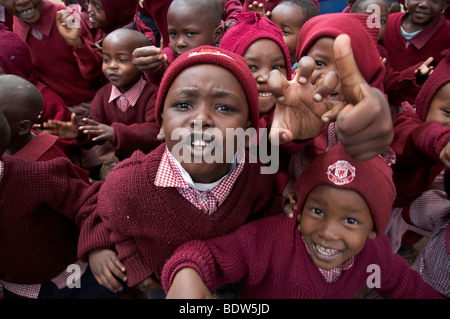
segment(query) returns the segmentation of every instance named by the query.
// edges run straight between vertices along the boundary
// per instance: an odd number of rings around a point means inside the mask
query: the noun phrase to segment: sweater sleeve
[[[383,298],[392,299],[443,299],[444,297],[436,290],[424,281],[420,274],[411,268],[403,258],[397,254],[391,253],[390,244],[386,236],[383,236],[378,242],[377,248],[379,253],[385,256],[384,258],[379,258],[376,260],[380,262],[381,276],[380,287],[375,289]]]

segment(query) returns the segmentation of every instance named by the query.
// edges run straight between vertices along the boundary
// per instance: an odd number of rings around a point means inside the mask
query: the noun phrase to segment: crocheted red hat
[[[384,91],[383,84],[385,73],[385,68],[380,58],[376,45],[379,29],[377,28],[370,28],[367,23],[368,15],[362,14],[336,13],[326,14],[313,17],[304,24],[300,32],[296,53],[297,61],[308,54],[308,52],[315,42],[322,38],[335,38],[341,34],[346,34],[350,37],[353,53],[358,67],[365,80],[372,86]]]
[[[257,129],[258,127],[259,115],[258,94],[256,82],[243,57],[235,53],[219,48],[211,46],[200,46],[184,53],[174,60],[164,74],[160,84],[155,107],[156,117],[159,125],[161,125],[161,114],[163,110],[165,98],[170,87],[178,75],[184,70],[190,67],[201,64],[210,64],[219,66],[225,68],[234,75],[241,85],[246,95],[248,104],[250,109],[250,115],[252,122],[252,126]],[[208,78],[208,73],[203,75]]]
[[[342,189],[351,190],[356,192],[364,198],[371,211],[375,226],[376,233],[379,235],[383,233],[389,218],[396,194],[395,187],[392,178],[392,170],[386,163],[382,157],[378,156],[370,160],[362,162],[357,161],[347,154],[342,144],[339,144],[329,150],[315,157],[308,167],[298,178],[295,184],[297,194],[299,211],[301,212],[307,197],[314,188],[321,185],[326,185]]]
[[[242,56],[251,44],[256,41],[262,39],[270,39],[278,44],[284,56],[286,62],[287,74],[287,79],[291,79],[292,75],[290,57],[289,51],[284,41],[281,29],[274,23],[266,17],[262,17],[259,13],[253,12],[244,12],[237,15],[238,20],[224,35],[221,40],[220,47],[227,50],[234,52]]]
[[[434,96],[439,89],[448,82],[450,82],[450,49],[446,49],[442,54],[444,57],[441,61],[436,67],[432,73],[425,82],[417,96],[415,106],[417,115],[425,122],[429,108],[431,102]]]

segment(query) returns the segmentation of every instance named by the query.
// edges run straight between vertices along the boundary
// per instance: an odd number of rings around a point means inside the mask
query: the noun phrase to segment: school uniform
[[[401,28],[402,20],[408,13],[400,12],[389,15],[386,32],[383,38],[383,45],[389,53],[391,67],[395,71],[400,72],[395,79],[390,79],[391,85],[387,85],[386,90],[389,95],[390,103],[399,106],[402,102],[407,101],[413,106],[415,103],[415,99],[421,88],[421,84],[417,83],[414,71],[426,60],[430,57],[434,58],[432,65],[435,66],[442,60],[441,52],[449,48],[450,38],[450,21],[446,19],[443,14],[438,15],[435,19],[418,34],[408,40],[402,35]],[[409,83],[408,87],[403,83]]]
[[[96,95],[92,103],[92,118],[96,121],[111,126],[114,130],[114,135],[111,142],[115,149],[116,156],[121,160],[129,156],[138,149],[146,153],[160,145],[160,141],[156,140],[160,129],[155,117],[155,108],[157,87],[141,78],[132,88],[123,94],[114,86],[110,83],[101,88]]]
[[[96,212],[83,226],[80,237],[79,256],[82,260],[86,260],[88,252],[98,249],[115,247],[118,257],[127,269],[127,286],[133,286],[153,274],[159,279],[165,261],[180,244],[193,239],[205,239],[232,232],[247,221],[250,216],[264,212],[268,214],[281,211],[281,197],[277,195],[275,175],[264,175],[260,173],[261,165],[248,162],[248,154],[244,162],[238,165],[210,191],[202,192],[195,190],[181,177],[182,171],[173,162],[165,144],[161,144],[157,149],[146,155],[139,151],[135,152],[130,158],[118,164],[110,174],[100,190]]]
[[[2,228],[0,235],[0,279],[5,287],[12,292],[20,293],[20,285],[29,285],[33,291],[22,291],[22,296],[36,298],[41,284],[53,281],[59,285],[67,286],[67,277],[71,274],[66,272],[67,265],[78,264],[83,272],[87,266],[77,263],[77,245],[80,223],[94,210],[96,197],[100,182],[91,185],[81,179],[74,169],[69,159],[61,158],[39,162],[28,162],[16,156],[4,155],[1,162],[0,177],[0,201],[2,205],[2,213],[0,217]]]
[[[32,25],[27,24],[15,16],[13,31],[19,35],[22,40],[26,42],[30,49],[34,69],[37,71],[39,79],[47,85],[59,95],[63,99],[67,106],[75,105],[92,100],[96,92],[101,86],[102,82],[100,80],[103,76],[101,68],[102,64],[102,55],[95,46],[88,27],[81,19],[81,28],[80,32],[84,42],[84,46],[80,48],[68,45],[57,29],[55,17],[57,11],[68,8],[50,1],[45,1],[40,20],[36,23]]]

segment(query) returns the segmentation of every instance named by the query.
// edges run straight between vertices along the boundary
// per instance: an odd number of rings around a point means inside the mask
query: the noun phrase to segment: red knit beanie
[[[132,22],[137,12],[138,4],[138,0],[125,0],[127,1],[119,0],[101,0],[103,7],[106,19],[106,24],[104,30],[107,34],[118,28],[126,25]]]
[[[296,182],[295,186],[297,193],[299,211],[301,212],[307,197],[312,190],[318,186],[325,185],[357,192],[363,197],[370,209],[374,221],[376,233],[379,235],[384,233],[396,195],[396,190],[392,178],[392,171],[380,155],[368,161],[360,162],[354,160],[351,156],[347,154],[341,143],[326,152],[322,153],[315,158],[304,172],[299,177]]]
[[[433,98],[438,90],[444,85],[448,82],[450,82],[450,49],[446,49],[442,54],[444,58],[439,63],[423,85],[416,99],[415,106],[417,114],[425,123],[430,104]]]
[[[156,117],[159,125],[161,125],[161,114],[163,110],[165,99],[168,91],[173,82],[182,71],[192,66],[204,64],[210,64],[220,66],[228,70],[234,75],[241,85],[247,97],[247,101],[250,109],[250,115],[253,128],[258,128],[259,115],[258,94],[256,82],[243,57],[235,53],[219,48],[205,45],[190,50],[184,53],[174,60],[165,72],[160,84],[155,107]],[[203,75],[208,78],[208,73]]]
[[[221,40],[220,47],[227,50],[231,51],[243,56],[250,45],[254,42],[258,40],[267,38],[272,40],[278,44],[284,56],[286,62],[287,74],[288,79],[292,78],[291,64],[289,51],[284,41],[281,29],[274,23],[266,17],[262,17],[259,13],[253,12],[244,12],[237,15],[238,20],[224,35]]]
[[[298,62],[302,57],[307,55],[311,47],[320,39],[325,37],[334,38],[341,34],[347,34],[350,38],[354,56],[359,69],[365,80],[372,86],[384,91],[383,82],[385,75],[385,68],[380,58],[376,45],[379,29],[377,28],[369,28],[367,24],[368,15],[362,14],[334,13],[330,14],[325,14],[313,17],[304,24],[300,32],[296,53]]]
[[[5,74],[13,74],[21,77],[32,83],[35,83],[37,79],[37,73],[34,71],[31,54],[29,49],[25,42],[15,33],[5,29],[0,31],[0,66],[3,70]]]

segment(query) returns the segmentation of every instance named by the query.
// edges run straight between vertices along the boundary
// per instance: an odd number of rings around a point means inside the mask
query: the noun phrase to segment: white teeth
[[[22,17],[27,18],[33,16],[33,15],[35,11],[35,9],[33,8],[28,10],[22,11],[19,13]]]
[[[202,140],[197,140],[192,142],[192,146],[199,146],[203,147],[209,144]]]
[[[260,92],[259,95],[261,97],[267,97],[272,96],[272,93],[268,92]]]
[[[316,243],[315,246],[318,252],[326,256],[331,256],[335,255],[338,251],[338,250],[330,248],[327,248],[320,245]]]

